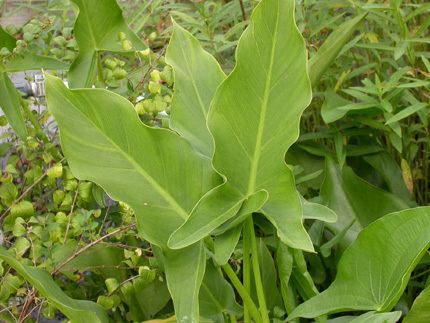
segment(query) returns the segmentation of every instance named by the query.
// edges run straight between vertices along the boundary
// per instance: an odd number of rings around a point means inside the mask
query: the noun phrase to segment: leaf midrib
[[[256,188],[256,181],[259,162],[261,155],[261,149],[262,141],[264,130],[266,117],[268,106],[268,101],[271,87],[270,87],[272,76],[273,67],[275,50],[277,42],[277,38],[279,23],[279,2],[277,2],[276,19],[275,29],[272,40],[271,54],[269,66],[267,73],[267,75],[262,103],[261,112],[258,127],[254,152],[253,157],[251,163],[251,167],[248,185],[247,196],[249,196],[255,192]]]
[[[163,187],[159,185],[157,181],[144,170],[143,168],[109,137],[89,118],[81,111],[79,109],[75,108],[89,123],[93,125],[103,137],[123,155],[125,159],[131,163],[137,170],[148,182],[164,199],[177,213],[179,216],[185,220],[188,218],[188,214],[176,201]],[[72,101],[66,96],[61,93],[61,91],[57,91],[63,98],[71,104],[71,106],[75,107]]]

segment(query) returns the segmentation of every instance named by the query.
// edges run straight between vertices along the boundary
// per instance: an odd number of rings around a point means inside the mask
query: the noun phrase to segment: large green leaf
[[[382,190],[368,183],[356,175],[350,167],[345,166],[341,169],[331,158],[326,158],[325,177],[320,193],[324,203],[338,215],[337,222],[325,224],[336,234],[339,233],[354,221],[355,222],[346,234],[342,243],[344,246],[349,245],[354,240],[361,229],[382,216],[389,213],[409,208],[409,207],[403,200],[392,194]]]
[[[406,186],[403,178],[402,171],[392,155],[385,151],[380,152],[380,153],[363,156],[363,159],[375,169],[382,177],[387,185],[388,189],[394,194],[402,198],[412,207],[416,206],[416,202],[413,200],[412,195],[408,190]]]
[[[102,0],[96,1],[72,0],[79,8],[79,13],[74,28],[75,37],[79,47],[79,55],[72,64],[69,71],[69,83],[71,87],[90,87],[94,82],[97,71],[97,67],[99,51],[126,52],[134,50],[141,50],[145,47],[142,42],[132,30],[128,27],[123,18],[121,10],[116,1],[117,0]],[[118,36],[121,31],[131,43],[132,49],[123,48],[122,44]]]
[[[347,42],[349,42],[353,33],[367,14],[368,13],[363,13],[352,19],[349,19],[334,30],[319,49],[316,54],[313,55],[309,62],[310,79],[313,86],[315,86],[326,69],[331,65]]]
[[[355,310],[374,310],[380,312],[390,311],[398,301],[408,282],[411,272],[427,250],[430,244],[430,206],[405,210],[387,215],[371,224],[360,233],[357,239],[343,254],[338,266],[338,271],[335,279],[328,289],[300,305],[292,313],[289,318],[304,317],[309,318],[331,313]]]
[[[165,266],[169,288],[175,303],[175,308],[178,319],[186,316],[191,320],[195,319],[198,312],[198,302],[188,303],[198,291],[204,270],[200,259],[204,257],[203,247],[199,242],[183,250],[175,251],[167,249],[167,239],[174,230],[185,221],[194,206],[205,192],[220,183],[220,178],[212,169],[209,160],[193,150],[188,143],[170,130],[148,127],[141,122],[131,103],[119,95],[100,89],[68,90],[60,79],[47,75],[46,80],[48,106],[59,124],[62,147],[72,171],[77,178],[93,181],[102,187],[112,198],[126,202],[132,207],[135,213],[140,234],[150,242],[161,247],[166,258]],[[186,267],[189,281],[185,289],[173,275]]]
[[[11,126],[15,131],[19,137],[23,140],[28,136],[28,133],[24,118],[20,100],[20,95],[13,84],[8,75],[3,69],[3,65],[0,65],[0,106],[4,113],[8,121]]]
[[[236,303],[234,291],[232,287],[224,278],[211,261],[210,260],[207,264],[206,270],[199,296],[199,299],[201,311],[201,316],[210,319],[214,322],[224,322],[223,314],[227,314],[240,315],[242,311],[241,307]]]
[[[267,308],[272,314],[275,307],[282,308],[283,302],[277,284],[278,277],[274,261],[270,252],[268,248],[261,237],[257,241],[257,246],[261,276],[263,289]],[[255,301],[258,301],[258,298],[255,294]]]
[[[230,195],[237,191],[237,197],[231,199],[231,210],[235,206],[234,199],[240,201],[260,192],[267,192],[269,196],[261,210],[276,228],[281,240],[293,247],[308,250],[313,250],[312,244],[302,224],[302,210],[299,196],[295,188],[293,174],[284,161],[285,152],[298,137],[300,116],[311,100],[311,89],[307,72],[305,44],[295,24],[294,17],[294,0],[262,0],[255,9],[249,26],[240,39],[236,53],[236,67],[218,89],[212,102],[208,117],[208,125],[216,143],[213,161],[214,167],[227,178],[227,184],[211,192],[195,209],[187,222],[171,237],[170,246],[177,248],[190,243],[208,234],[221,223],[213,220],[213,212],[207,212],[206,203],[215,205],[216,195],[225,196]],[[182,243],[190,234],[201,228],[201,223],[211,223],[192,239],[188,239],[187,243]],[[223,214],[222,222],[226,221],[236,213],[231,211]],[[222,193],[225,188],[229,193]]]
[[[206,120],[210,104],[216,90],[220,83],[225,79],[225,75],[216,60],[202,48],[197,39],[184,29],[174,22],[172,35],[166,53],[166,62],[173,67],[175,80],[174,93],[172,101],[171,118],[171,128],[178,132],[181,136],[185,138],[199,151],[208,157],[212,157],[213,151],[213,141],[206,124]]]
[[[430,322],[430,287],[427,287],[421,292],[415,300],[410,311],[402,322],[407,323]]]
[[[56,307],[66,316],[70,319],[72,323],[84,323],[91,322],[98,323],[109,322],[109,319],[104,309],[96,303],[89,301],[79,300],[73,299],[66,295],[58,286],[46,271],[33,267],[26,266],[22,264],[12,255],[7,251],[0,247],[0,258],[3,260],[15,270],[33,286],[37,289],[40,294],[48,299],[50,303]]]

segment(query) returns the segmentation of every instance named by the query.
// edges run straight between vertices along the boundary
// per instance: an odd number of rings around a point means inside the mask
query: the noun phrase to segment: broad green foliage
[[[78,178],[91,180],[101,186],[114,198],[128,203],[136,214],[139,231],[145,239],[165,249],[169,235],[185,220],[201,196],[213,186],[219,183],[217,175],[213,172],[207,159],[193,151],[189,144],[171,131],[147,127],[139,119],[131,104],[120,96],[104,90],[68,90],[59,79],[47,75],[47,93],[48,105],[59,124],[63,150],[69,161],[72,171]],[[178,317],[186,316],[190,319],[195,319],[198,312],[198,302],[189,303],[182,300],[196,298],[204,270],[204,254],[201,243],[197,243],[190,247],[176,252],[165,250],[166,266],[169,288],[175,300]],[[169,279],[169,273],[177,275],[180,267],[193,281],[184,287],[180,279]]]
[[[11,254],[4,249],[0,247],[0,258],[10,265],[15,270],[25,279],[29,281],[39,292],[42,295],[46,298],[74,323],[85,323],[89,322],[100,323],[108,323],[110,321],[104,309],[99,305],[89,301],[79,300],[72,299],[62,291],[46,271],[36,268],[23,265]]]
[[[97,72],[97,65],[101,63],[98,56],[100,51],[123,52],[127,52],[145,49],[143,43],[129,28],[126,24],[116,0],[87,1],[83,0],[72,0],[79,7],[79,13],[74,28],[75,35],[79,48],[79,55],[72,64],[69,71],[69,82],[72,88],[85,87],[90,87],[94,83]]]
[[[219,181],[212,170],[208,161],[194,152],[188,143],[169,130],[148,127],[140,121],[131,104],[120,96],[108,91],[99,89],[89,90],[68,90],[60,79],[47,75],[47,98],[49,107],[59,124],[63,150],[69,161],[73,173],[79,178],[91,180],[103,187],[112,197],[128,203],[137,215],[138,225],[143,237],[158,246],[165,247],[170,233],[182,223],[202,195]],[[91,138],[90,142],[84,138]]]
[[[188,32],[174,22],[172,36],[166,52],[166,62],[172,66],[174,70],[175,80],[174,93],[171,111],[171,128],[178,132],[181,136],[188,140],[196,149],[208,157],[212,157],[213,151],[213,141],[206,124],[206,120],[210,104],[216,90],[225,77],[224,73],[217,62],[209,53],[205,52],[197,40]]]
[[[405,323],[426,322],[430,320],[430,287],[426,287],[418,296],[415,300],[410,311],[406,316],[403,321]]]
[[[409,207],[403,200],[392,194],[382,190],[368,183],[356,175],[350,167],[344,166],[342,170],[331,158],[326,158],[325,179],[321,189],[321,197],[325,204],[338,214],[338,221],[326,225],[337,234],[354,222],[352,226],[347,233],[342,243],[345,247],[355,240],[356,236],[364,227],[386,214],[408,208]]]
[[[201,316],[213,320],[213,322],[224,322],[223,313],[227,313],[235,315],[240,315],[242,311],[241,307],[236,302],[233,288],[226,282],[221,273],[210,260],[207,265],[205,274],[199,296]]]
[[[316,317],[324,314],[355,310],[374,310],[379,312],[390,311],[398,301],[409,280],[410,274],[430,245],[430,238],[428,234],[430,227],[430,207],[421,207],[390,214],[372,223],[359,234],[355,242],[344,252],[338,265],[336,278],[328,289],[297,307],[290,316],[290,319],[298,317]]]
[[[294,1],[267,0],[260,3],[254,11],[250,25],[241,37],[236,53],[236,66],[234,70],[220,86],[212,102],[207,122],[215,143],[213,162],[214,168],[228,179],[226,184],[208,194],[195,209],[188,222],[172,235],[168,245],[175,248],[181,247],[201,238],[234,215],[234,211],[239,205],[235,200],[240,201],[264,192],[268,194],[268,199],[260,209],[276,228],[282,241],[297,248],[313,250],[312,244],[302,224],[302,209],[299,197],[295,188],[293,176],[284,161],[285,152],[298,137],[298,125],[301,114],[310,101],[311,97],[310,83],[307,76],[306,51],[304,42],[294,23]],[[213,216],[207,212],[206,204],[220,204],[228,195],[231,200],[222,207],[228,207],[228,215],[218,222],[213,220]],[[188,238],[189,234],[201,228],[203,223],[209,223],[213,224],[208,226],[192,239]]]

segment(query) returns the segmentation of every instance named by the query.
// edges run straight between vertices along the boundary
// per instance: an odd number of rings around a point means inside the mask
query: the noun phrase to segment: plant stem
[[[239,3],[241,11],[243,21],[246,21],[247,19],[246,12],[244,6],[243,0],[239,0]]]
[[[263,323],[270,323],[263,287],[261,278],[259,262],[258,255],[257,245],[254,228],[252,216],[249,216],[245,223],[245,234],[251,242],[251,256],[252,266],[254,277],[257,294],[259,304],[260,308],[260,312],[262,317]]]
[[[224,265],[223,264],[222,268],[241,297],[249,312],[251,316],[254,320],[257,323],[263,323],[263,321],[259,312],[257,308],[249,294],[242,284],[229,264],[228,263]]]
[[[250,256],[250,250],[251,248],[249,236],[245,234],[245,226],[243,229],[243,284],[245,289],[250,293],[251,281],[250,275],[251,271]],[[251,321],[248,310],[246,306],[246,304],[244,304],[244,322],[246,323],[250,323]]]

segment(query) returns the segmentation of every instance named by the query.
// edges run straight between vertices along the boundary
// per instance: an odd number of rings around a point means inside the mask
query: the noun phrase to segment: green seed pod
[[[28,32],[24,32],[23,37],[23,38],[26,42],[30,42],[35,38],[33,33]]]
[[[56,58],[62,58],[64,55],[64,51],[62,49],[58,48],[51,48],[50,51]]]
[[[123,32],[118,32],[118,40],[122,41],[127,39],[127,37],[125,33]]]
[[[154,41],[157,37],[157,33],[155,32],[151,32],[148,37],[150,39],[148,40]]]
[[[11,54],[10,50],[8,48],[4,47],[2,47],[0,51],[0,56],[5,57]]]
[[[113,72],[113,77],[118,80],[123,79],[127,76],[128,72],[121,68],[115,68],[115,70]]]
[[[161,78],[160,77],[160,72],[157,70],[155,69],[151,71],[150,76],[152,80],[152,81],[157,82],[159,82]]]
[[[71,39],[67,41],[66,47],[68,48],[77,49],[78,46],[76,41],[75,39]]]
[[[161,84],[158,82],[150,81],[148,85],[148,89],[151,94],[156,94],[160,93],[161,89]]]
[[[104,80],[111,80],[113,77],[113,73],[111,69],[103,69],[103,76]]]
[[[113,70],[117,67],[118,63],[117,64],[116,60],[109,58],[108,58],[104,61],[104,65],[108,68],[112,70]]]
[[[173,71],[171,67],[167,65],[167,67],[166,65],[160,75],[161,79],[165,82],[166,82],[168,86],[172,86],[173,82]]]
[[[151,51],[148,47],[147,49],[140,51],[137,52],[140,58],[145,59],[146,59],[150,56],[151,52]]]
[[[146,112],[144,105],[145,105],[144,102],[146,101],[142,101],[140,102],[135,105],[135,109],[138,114],[140,115],[144,115]]]
[[[126,64],[126,62],[121,60],[117,58],[115,58],[115,60],[120,67],[124,67]]]
[[[151,113],[155,113],[156,111],[156,109],[154,101],[151,99],[147,99],[142,102],[142,103],[146,112]]]
[[[66,38],[67,38],[71,37],[73,29],[74,28],[68,27],[64,27],[62,30],[62,35]]]
[[[56,36],[58,37],[53,38],[52,43],[56,44],[62,47],[66,45],[67,41],[65,38],[66,37],[60,36]]]
[[[63,58],[64,60],[71,61],[75,60],[76,56],[77,56],[76,52],[75,52],[71,50],[67,50],[66,49],[65,54]]]
[[[133,47],[132,43],[130,43],[132,42],[126,39],[121,42],[122,46],[122,49],[126,51],[131,51]]]
[[[165,110],[167,106],[167,103],[163,100],[161,96],[158,95],[155,99],[154,102],[155,102],[155,106],[156,112],[161,112]]]

